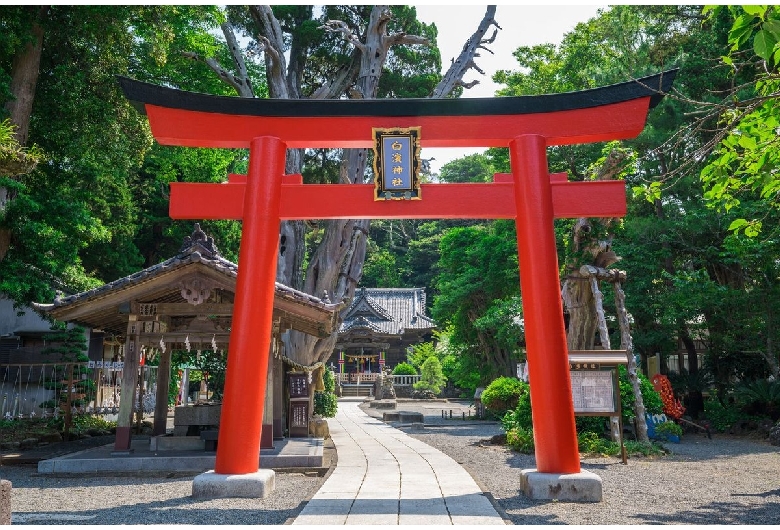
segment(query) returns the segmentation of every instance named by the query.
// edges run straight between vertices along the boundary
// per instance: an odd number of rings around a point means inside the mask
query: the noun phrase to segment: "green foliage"
[[[95,416],[88,414],[76,414],[72,416],[71,423],[69,430],[70,435],[75,435],[86,434],[91,430],[96,430],[103,431],[109,434],[116,428],[116,422],[112,421],[108,421],[99,416]],[[65,416],[61,415],[48,420],[48,426],[61,432],[64,431],[65,421]]]
[[[735,389],[735,397],[742,406],[743,411],[753,415],[764,415],[770,417],[775,421],[780,419],[780,381],[770,381],[762,379],[743,383]]]
[[[189,377],[190,385],[205,380],[213,400],[220,400],[223,396],[226,372],[226,355],[217,351],[203,350],[199,353],[195,350],[172,350],[172,366],[177,368],[185,366],[190,367]],[[169,386],[169,402],[175,399],[179,381],[178,373],[170,379],[177,379],[177,384]]]
[[[635,417],[635,410],[634,412],[635,399],[632,387],[628,378],[628,374],[625,366],[619,366],[619,383],[620,389],[622,414],[624,422],[631,422]],[[646,413],[651,414],[660,414],[663,409],[663,404],[659,394],[655,390],[649,379],[640,372],[637,375],[640,385],[640,389]]]
[[[514,375],[517,361],[523,357],[524,334],[522,329],[521,308],[517,294],[519,282],[518,275],[516,235],[513,222],[496,221],[489,224],[452,228],[441,239],[439,268],[440,272],[436,287],[438,293],[434,299],[433,317],[440,325],[451,326],[449,338],[451,351],[474,358],[470,365],[477,367],[481,382],[485,384],[499,376]]]
[[[727,12],[732,23],[728,35],[729,53],[720,59],[731,68],[736,79],[743,72],[756,72],[751,80],[741,86],[741,93],[730,94],[731,100],[719,118],[722,132],[718,138],[719,142],[701,176],[706,190],[704,197],[710,205],[727,212],[734,209],[747,199],[757,199],[768,208],[777,209],[780,204],[777,199],[780,188],[780,181],[777,177],[777,169],[780,165],[777,128],[780,124],[780,108],[777,97],[780,86],[777,77],[780,58],[780,10],[775,6],[727,6],[708,6],[704,11],[711,21]],[[739,216],[730,223],[729,230],[756,238],[762,231],[764,222],[761,215],[750,219]]]
[[[711,428],[717,432],[726,432],[736,423],[745,416],[737,405],[728,402],[724,405],[721,401],[714,397],[710,397],[709,399],[705,400],[704,407],[705,416]]]
[[[442,388],[446,383],[447,379],[443,374],[441,364],[439,360],[436,356],[430,356],[425,361],[421,367],[420,380],[413,385],[414,390],[419,391],[429,391],[436,395],[440,394]]]
[[[486,408],[497,415],[502,415],[507,411],[511,411],[517,407],[520,397],[529,393],[529,384],[512,377],[499,377],[493,381],[486,387],[481,396],[481,401]]]
[[[79,362],[85,362],[89,360],[87,353],[86,330],[82,327],[78,326],[68,327],[61,323],[57,323],[52,326],[52,330],[57,331],[49,336],[49,341],[51,345],[42,351],[43,354],[52,356],[52,361]]]
[[[411,350],[407,352],[407,359],[408,363],[417,368],[421,368],[427,359],[432,356],[439,356],[433,343],[434,342],[426,342],[424,343],[416,344],[412,346]]]
[[[330,368],[326,366],[323,375],[323,379],[324,391],[330,393],[334,393],[336,386],[336,380],[335,376],[333,372]]]
[[[683,431],[682,427],[673,421],[666,421],[655,426],[655,432],[657,435],[666,437],[671,436],[676,436],[680,437],[683,435]]]
[[[409,363],[401,362],[393,368],[392,375],[418,375],[418,373],[414,366]]]
[[[515,427],[506,431],[506,436],[507,444],[515,451],[526,454],[533,454],[535,448],[534,441],[534,437],[532,429],[519,427]]]
[[[313,413],[322,417],[327,418],[335,417],[338,405],[338,399],[336,395],[331,392],[326,391],[322,392],[318,391],[314,393],[314,408]]]
[[[531,402],[530,397],[530,393],[527,389],[518,398],[517,406],[513,409],[506,412],[501,419],[502,428],[506,431],[517,428],[531,430],[533,427]]]

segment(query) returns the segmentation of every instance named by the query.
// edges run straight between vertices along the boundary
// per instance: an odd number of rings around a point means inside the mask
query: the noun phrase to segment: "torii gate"
[[[296,219],[509,218],[516,220],[521,285],[538,473],[577,474],[580,470],[553,222],[554,218],[621,217],[627,213],[624,182],[567,182],[565,174],[549,175],[546,152],[548,146],[633,138],[643,130],[648,112],[670,90],[675,70],[621,84],[558,95],[465,99],[299,100],[246,99],[195,94],[119,78],[127,98],[148,117],[153,135],[160,144],[197,147],[250,148],[248,176],[232,176],[226,184],[171,183],[170,216],[177,219],[242,219],[243,223],[239,269],[215,471],[219,476],[257,473],[268,358],[267,349],[256,347],[271,340],[273,301],[280,221]],[[422,147],[509,147],[512,173],[483,184],[422,184],[419,201],[374,201],[374,185],[305,185],[299,175],[284,175],[286,148],[372,148],[372,127],[405,128],[420,127]]]

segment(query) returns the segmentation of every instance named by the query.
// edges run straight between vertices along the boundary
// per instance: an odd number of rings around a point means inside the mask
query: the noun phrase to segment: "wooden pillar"
[[[129,314],[128,319],[127,333],[125,343],[119,411],[118,416],[114,451],[125,452],[130,451],[133,408],[138,380],[139,354],[139,340],[141,323],[137,319],[137,314]]]
[[[242,236],[240,248],[233,320],[229,346],[226,379],[215,467],[216,474],[254,474],[259,468],[260,436],[262,425],[269,352],[272,336],[273,308],[279,235],[281,188],[285,165],[286,145],[276,137],[258,137],[250,141],[250,158],[244,202]]]
[[[169,388],[171,377],[171,361],[172,353],[171,349],[167,348],[165,352],[161,352],[158,366],[156,399],[155,406],[153,429],[153,435],[157,436],[166,434],[167,420],[169,406],[168,401]]]
[[[569,371],[567,343],[563,317],[558,263],[553,223],[554,219],[551,187],[547,163],[545,138],[537,135],[523,135],[510,142],[510,159],[513,173],[517,213],[516,222],[524,322],[529,372],[537,470],[542,473],[580,473],[580,466]]]
[[[274,404],[274,368],[273,364],[274,357],[273,353],[275,348],[273,343],[276,338],[272,338],[271,344],[269,348],[269,359],[266,380],[266,389],[264,403],[264,409],[261,434],[261,449],[273,449],[273,426]]]
[[[284,390],[283,361],[274,357],[271,361],[274,373],[273,402],[273,439],[284,439],[284,422],[283,418],[284,408]],[[277,337],[276,348],[278,352],[283,347],[281,340]]]

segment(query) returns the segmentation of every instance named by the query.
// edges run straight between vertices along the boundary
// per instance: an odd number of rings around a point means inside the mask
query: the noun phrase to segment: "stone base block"
[[[521,470],[521,490],[528,498],[536,500],[554,500],[572,502],[600,502],[602,498],[602,481],[600,477],[592,472],[584,471],[574,474],[541,473],[534,469]]]
[[[11,525],[11,507],[12,483],[7,480],[0,480],[0,525]]]
[[[370,402],[369,407],[371,408],[384,409],[396,409],[396,399],[381,399],[379,400],[375,400]]]
[[[316,438],[320,438],[325,439],[329,437],[329,426],[326,420],[322,418],[315,418],[309,421],[309,434]]]
[[[200,499],[227,498],[267,498],[275,488],[275,472],[270,469],[259,469],[258,472],[238,475],[217,474],[213,471],[208,471],[195,477],[192,486],[192,497]]]

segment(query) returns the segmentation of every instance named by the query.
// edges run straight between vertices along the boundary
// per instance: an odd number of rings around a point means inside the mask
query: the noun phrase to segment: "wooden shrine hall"
[[[86,292],[56,299],[53,304],[36,304],[36,309],[60,321],[75,323],[104,332],[105,336],[124,343],[121,395],[135,397],[120,400],[119,417],[127,419],[131,417],[138,390],[139,366],[142,350],[157,350],[159,357],[153,435],[164,435],[166,431],[172,350],[189,347],[227,351],[229,343],[238,266],[220,256],[212,238],[207,236],[196,222],[193,234],[185,238],[183,246],[177,255],[156,265]],[[271,344],[256,344],[257,351],[268,350],[271,361],[268,366],[266,399],[261,444],[263,448],[273,446],[273,440],[284,437],[285,416],[283,360],[279,354],[280,335],[289,328],[320,337],[330,336],[338,324],[339,305],[331,304],[276,282],[273,304],[273,330]],[[119,422],[115,448],[117,452],[130,451],[131,429]]]
[[[341,373],[378,373],[382,364],[392,368],[407,359],[407,347],[431,340],[436,324],[426,313],[426,296],[424,288],[361,288],[356,291],[354,299],[343,315],[334,352],[329,361],[334,363],[338,360]]]

